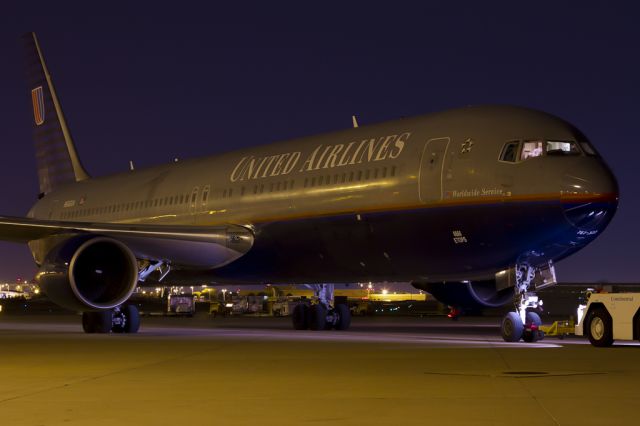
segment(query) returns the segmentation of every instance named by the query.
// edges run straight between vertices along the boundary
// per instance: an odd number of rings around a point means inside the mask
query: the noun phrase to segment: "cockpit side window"
[[[549,140],[546,144],[546,149],[547,155],[580,155],[581,153],[580,149],[576,143],[572,141],[555,141]]]
[[[598,155],[592,146],[587,142],[580,142],[580,145],[583,151],[589,156],[596,156]]]
[[[500,158],[501,161],[510,162],[516,162],[518,159],[519,141],[514,141],[512,142],[508,142],[503,148]]]
[[[543,155],[543,141],[539,140],[534,140],[532,141],[525,141],[522,146],[521,156],[521,160],[525,160]]]

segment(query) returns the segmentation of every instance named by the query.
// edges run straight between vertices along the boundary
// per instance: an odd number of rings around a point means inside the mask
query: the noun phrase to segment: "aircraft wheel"
[[[501,328],[501,332],[503,340],[507,342],[515,342],[519,341],[523,334],[524,326],[521,320],[519,315],[515,312],[508,312],[504,317],[502,321]]]
[[[326,321],[325,319],[324,330],[332,330],[334,327],[334,323],[331,321]],[[335,312],[331,312],[330,316],[332,317],[336,315]]]
[[[586,325],[585,329],[588,337],[592,345],[599,347],[604,347],[611,346],[613,342],[612,321],[611,317],[605,308],[601,307],[596,307],[589,312],[589,317],[585,323]]]
[[[299,330],[304,330],[309,328],[309,318],[310,310],[308,304],[300,303],[295,306],[292,314],[292,318],[294,329]]]
[[[95,312],[96,330],[97,333],[107,333],[111,332],[112,326],[112,316],[113,314],[111,310]]]
[[[540,316],[534,312],[527,312],[526,314],[525,321],[527,325],[534,325],[535,330],[527,329],[524,330],[522,337],[524,341],[529,343],[539,341],[544,339],[544,332],[538,329],[542,323]]]
[[[140,317],[138,309],[135,305],[128,305],[123,309],[126,320],[124,328],[124,333],[138,333],[140,326]]]
[[[310,330],[325,330],[327,312],[326,308],[320,304],[315,304],[310,307],[309,326]]]
[[[94,313],[92,312],[83,312],[82,315],[82,327],[84,332],[87,333],[96,333],[92,314]]]
[[[110,333],[112,326],[112,313],[111,309],[106,311],[100,311],[84,312],[82,316],[82,320],[83,330],[87,333]]]
[[[338,320],[335,324],[335,330],[346,330],[349,328],[351,321],[351,313],[347,305],[343,304],[339,304],[335,306],[335,312],[338,316]]]

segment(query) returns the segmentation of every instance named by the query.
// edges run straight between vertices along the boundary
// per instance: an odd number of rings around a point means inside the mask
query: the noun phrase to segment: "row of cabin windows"
[[[140,210],[153,207],[188,204],[195,208],[197,202],[199,189],[195,188],[191,194],[183,194],[150,200],[116,204],[113,205],[62,212],[61,219],[69,219],[97,215],[109,214]],[[396,173],[396,166],[392,166],[389,170],[387,167],[347,172],[339,174],[305,178],[304,183],[305,188],[310,187],[360,181],[390,177],[394,177]],[[295,180],[289,180],[270,183],[267,187],[263,184],[256,184],[253,188],[253,194],[263,194],[267,188],[269,192],[278,192],[294,189]],[[203,207],[208,199],[210,187],[208,185],[203,188],[200,199]],[[223,189],[222,198],[231,198],[233,194],[233,188]],[[244,196],[247,190],[243,185],[240,189],[240,196]]]
[[[270,192],[279,192],[288,190],[292,190],[294,187],[294,180],[285,181],[273,182],[269,184],[259,184],[254,185],[252,194],[261,194],[265,192],[265,191]],[[241,195],[244,195],[245,189],[243,186],[241,190]]]
[[[191,204],[195,206],[197,199],[197,190],[194,190],[192,194],[182,194],[149,200],[115,204],[111,205],[91,208],[85,208],[73,211],[62,212],[61,218],[65,219],[83,217],[96,215],[109,214],[140,210],[146,208],[163,206],[187,204],[191,198]],[[201,201],[203,206],[207,202],[209,193],[209,188],[207,185],[202,192]]]
[[[275,182],[268,184],[257,184],[253,186],[252,190],[252,194],[261,194],[265,192],[266,189],[269,192],[277,192],[282,191],[289,190],[293,189],[294,185],[293,179],[288,181],[283,181]],[[230,198],[234,196],[233,188],[229,188],[222,191],[222,198]],[[244,196],[247,192],[247,188],[243,185],[240,189],[240,196]]]
[[[365,181],[374,179],[385,178],[389,175],[389,177],[394,177],[396,173],[396,166],[392,166],[389,170],[385,167],[378,169],[378,168],[347,172],[340,174],[329,175],[309,178],[305,178],[304,187],[310,187],[343,183]]]

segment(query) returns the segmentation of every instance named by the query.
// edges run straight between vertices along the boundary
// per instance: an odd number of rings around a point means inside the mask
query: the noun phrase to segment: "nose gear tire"
[[[518,342],[521,338],[523,334],[524,329],[524,325],[523,325],[519,315],[515,312],[508,312],[503,318],[501,326],[501,331],[502,337],[505,342]]]

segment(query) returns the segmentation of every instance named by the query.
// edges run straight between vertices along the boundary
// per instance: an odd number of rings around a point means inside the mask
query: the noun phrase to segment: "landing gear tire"
[[[112,332],[117,333],[137,333],[140,326],[140,322],[139,311],[135,305],[127,305],[116,309],[113,311]]]
[[[95,333],[95,328],[93,322],[93,315],[92,317],[93,312],[83,312],[82,315],[82,327],[84,332],[90,334]]]
[[[292,318],[294,329],[299,330],[305,330],[309,328],[309,322],[310,308],[307,304],[301,303],[295,306],[292,314]]]
[[[135,305],[127,305],[121,310],[124,314],[126,321],[124,327],[124,333],[138,333],[140,326],[140,317],[138,309]]]
[[[82,317],[82,323],[83,329],[85,333],[110,333],[112,326],[112,314],[113,316],[111,309],[106,311],[99,311],[83,312]]]
[[[324,329],[325,330],[332,330],[334,327],[334,323],[327,318],[327,320],[325,320]],[[334,315],[334,313],[332,311],[330,315]]]
[[[530,343],[542,340],[544,339],[544,333],[539,328],[542,324],[540,316],[536,313],[530,311],[526,313],[525,322],[526,323],[524,331],[522,337],[524,341]]]
[[[596,307],[589,312],[587,320],[585,323],[587,335],[591,344],[597,347],[607,347],[613,344],[612,320],[611,317],[605,308],[600,307]]]
[[[310,330],[324,330],[326,325],[327,310],[323,305],[319,304],[315,304],[310,307],[309,326]]]
[[[103,311],[89,312],[82,313],[82,325],[85,333],[107,333],[111,332],[118,333],[137,333],[140,326],[140,317],[137,307],[133,305],[128,305],[119,309]]]
[[[351,313],[347,305],[343,304],[339,304],[335,306],[335,313],[337,316],[337,320],[335,324],[335,330],[346,330],[349,328],[351,321]]]
[[[521,338],[523,336],[524,326],[519,315],[515,312],[508,312],[503,318],[501,326],[501,332],[503,340],[507,342],[518,342]]]
[[[542,323],[540,316],[535,312],[530,311],[526,313],[525,320],[526,323],[534,324],[539,327]]]

